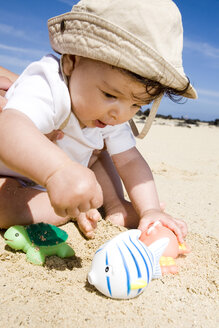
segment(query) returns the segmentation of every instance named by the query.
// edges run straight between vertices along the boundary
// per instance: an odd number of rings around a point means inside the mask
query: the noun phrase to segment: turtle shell
[[[29,238],[32,243],[37,246],[52,246],[57,245],[66,241],[68,237],[68,234],[63,230],[53,225],[45,223],[39,223],[37,224],[33,224],[26,226],[26,230]]]

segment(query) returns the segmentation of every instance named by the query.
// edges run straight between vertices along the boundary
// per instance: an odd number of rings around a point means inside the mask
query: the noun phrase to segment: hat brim
[[[157,80],[164,85],[178,90],[182,90],[188,85],[188,80],[184,73],[182,68],[176,68],[168,62],[153,49],[132,34],[108,21],[90,13],[78,12],[69,12],[55,17],[48,20],[49,36],[52,48],[57,52],[61,54],[72,54],[85,57],[96,60],[102,61],[111,65],[126,69],[147,78]],[[197,98],[197,93],[191,84],[182,96],[193,99]]]

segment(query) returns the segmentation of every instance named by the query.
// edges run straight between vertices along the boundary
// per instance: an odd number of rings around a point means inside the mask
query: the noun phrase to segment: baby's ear
[[[66,54],[63,56],[62,63],[62,67],[64,74],[68,77],[70,77],[72,72],[74,68],[75,62],[75,56],[73,55]]]

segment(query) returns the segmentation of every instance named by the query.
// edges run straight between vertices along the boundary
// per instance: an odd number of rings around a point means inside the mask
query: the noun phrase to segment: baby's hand
[[[88,238],[94,238],[94,232],[97,226],[97,222],[101,219],[101,216],[97,209],[92,209],[85,213],[80,213],[80,214],[77,218],[77,223],[79,228],[84,235]]]
[[[81,212],[86,212],[91,209],[95,209],[101,206],[103,202],[103,197],[102,190],[93,172],[89,169],[75,162],[69,160],[65,163],[52,174],[47,180],[45,186],[47,189],[51,204],[57,214],[64,217],[68,216],[74,218],[78,217]]]
[[[4,97],[6,92],[11,85],[12,83],[9,79],[3,76],[0,76],[0,113],[6,104],[7,103],[7,99]]]
[[[142,232],[143,231],[147,230],[149,226],[158,220],[161,222],[163,226],[165,226],[174,232],[180,244],[184,242],[183,237],[184,239],[187,233],[187,226],[185,222],[181,220],[175,219],[171,216],[168,214],[158,210],[148,210],[142,217],[139,223],[138,230],[139,228]]]

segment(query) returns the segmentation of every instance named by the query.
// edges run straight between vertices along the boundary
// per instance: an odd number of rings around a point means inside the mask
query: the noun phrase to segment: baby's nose
[[[116,110],[112,110],[108,113],[110,118],[111,118],[115,123],[118,117],[118,112]]]
[[[127,106],[123,105],[117,105],[110,109],[108,113],[110,117],[115,123],[119,123],[123,122],[127,120],[126,117],[128,113],[128,109]]]

